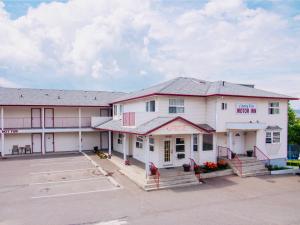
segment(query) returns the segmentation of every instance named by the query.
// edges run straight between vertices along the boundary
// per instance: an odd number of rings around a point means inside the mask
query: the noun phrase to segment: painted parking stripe
[[[32,175],[37,174],[41,174],[56,173],[62,173],[67,172],[78,171],[89,170],[93,170],[96,168],[92,167],[88,167],[90,168],[75,169],[71,170],[67,170],[51,171],[47,171],[37,172],[33,172],[29,173]]]
[[[95,225],[124,225],[128,224],[127,221],[123,220],[111,220],[113,221],[109,221],[97,223],[93,224]]]
[[[97,177],[95,178],[88,178],[84,179],[68,180],[58,181],[48,182],[44,182],[32,183],[29,185],[40,185],[51,184],[66,183],[75,182],[88,181],[93,180],[106,179],[106,177]]]
[[[61,162],[45,163],[38,163],[29,165],[32,167],[39,166],[46,166],[60,164],[76,164],[76,165],[80,163],[82,164],[85,163],[85,164],[89,162],[85,159],[85,161],[81,160],[79,162],[79,160],[71,162]]]
[[[49,198],[58,197],[62,197],[75,195],[86,194],[101,192],[114,191],[122,189],[120,188],[115,187],[113,188],[104,189],[92,191],[80,192],[74,192],[63,194],[50,195],[34,196],[30,198],[34,199]]]

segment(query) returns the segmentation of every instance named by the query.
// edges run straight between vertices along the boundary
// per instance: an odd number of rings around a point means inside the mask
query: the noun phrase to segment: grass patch
[[[292,166],[300,166],[300,160],[288,160],[287,163],[287,165]]]
[[[267,168],[269,171],[274,171],[281,170],[292,169],[288,167],[279,166],[275,165],[274,166],[272,165],[268,165]]]

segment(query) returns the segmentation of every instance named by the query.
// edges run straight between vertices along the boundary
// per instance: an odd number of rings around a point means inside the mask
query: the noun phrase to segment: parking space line
[[[74,195],[86,194],[93,193],[101,192],[114,191],[122,189],[121,187],[113,187],[115,188],[111,188],[99,190],[92,191],[80,192],[76,192],[64,194],[48,195],[38,196],[34,196],[30,198],[34,199],[48,198],[57,197],[62,197]]]
[[[76,169],[68,170],[52,171],[35,172],[33,172],[29,173],[32,175],[39,174],[56,173],[70,172],[75,171],[79,171],[86,170],[95,169],[94,167],[90,167],[88,168]]]
[[[63,164],[73,164],[84,163],[88,163],[88,161],[84,160],[86,161],[79,160],[81,161],[66,162],[61,162],[45,163],[38,163],[29,165],[32,167],[37,166],[46,166],[50,165]]]
[[[94,178],[90,178],[82,179],[70,180],[60,181],[46,182],[32,183],[29,185],[36,185],[51,184],[65,183],[76,182],[84,181],[95,180],[106,179],[106,177],[98,177]]]

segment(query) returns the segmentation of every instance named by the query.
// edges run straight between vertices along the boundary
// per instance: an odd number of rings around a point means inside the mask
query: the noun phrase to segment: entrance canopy
[[[267,127],[266,124],[257,122],[253,123],[255,122],[228,122],[230,123],[226,123],[226,128],[229,130],[256,130],[265,129]]]
[[[183,134],[206,133],[210,133],[216,131],[207,124],[196,124],[192,122],[181,117],[158,117],[136,127],[129,127],[123,126],[121,120],[111,120],[95,127],[94,128],[99,130],[103,130],[114,131],[122,133],[130,133],[140,135],[162,135]]]

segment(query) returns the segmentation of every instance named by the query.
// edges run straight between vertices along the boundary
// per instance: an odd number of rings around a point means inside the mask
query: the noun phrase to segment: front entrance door
[[[46,154],[48,152],[54,152],[54,133],[45,133],[45,150]]]
[[[32,136],[32,152],[35,153],[41,153],[42,151],[42,134],[40,133],[33,133]]]
[[[237,153],[238,154],[245,154],[244,143],[244,136],[243,132],[239,131],[241,132],[234,132],[233,135],[233,152]]]
[[[172,155],[173,157],[171,146],[171,141],[170,139],[166,139],[165,141],[164,139],[164,154],[163,158],[165,167],[167,165],[171,165],[173,164]]]

